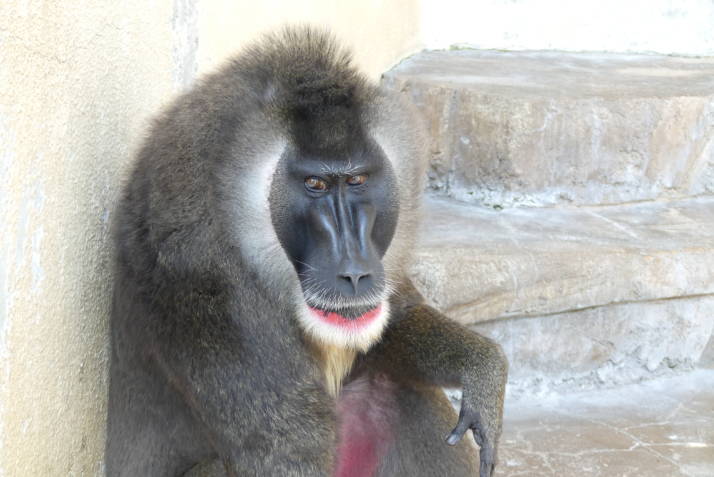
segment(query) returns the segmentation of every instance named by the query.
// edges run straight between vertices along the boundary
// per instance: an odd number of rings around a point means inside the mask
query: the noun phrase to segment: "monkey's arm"
[[[405,377],[448,387],[459,386],[464,389],[458,423],[446,441],[452,445],[457,443],[468,429],[472,429],[475,439],[481,448],[480,457],[480,477],[491,477],[495,465],[497,443],[501,432],[503,405],[508,365],[506,357],[498,344],[450,320],[441,313],[423,303],[423,298],[408,282],[393,303],[393,320],[382,341],[374,350],[376,360],[385,363]]]

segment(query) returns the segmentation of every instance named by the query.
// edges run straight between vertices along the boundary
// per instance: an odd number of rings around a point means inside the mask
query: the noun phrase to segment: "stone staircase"
[[[431,160],[424,224],[412,276],[434,305],[464,324],[470,325],[501,342],[511,361],[510,392],[622,384],[693,368],[714,350],[711,338],[714,327],[714,59],[599,54],[527,53],[462,50],[421,53],[401,63],[383,77],[384,84],[406,96],[423,116],[428,129]]]

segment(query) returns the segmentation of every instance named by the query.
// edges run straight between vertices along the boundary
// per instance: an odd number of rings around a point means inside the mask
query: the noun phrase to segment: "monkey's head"
[[[316,340],[334,345],[364,350],[379,339],[389,317],[389,300],[393,284],[398,283],[414,234],[414,212],[423,174],[423,154],[411,131],[412,121],[394,101],[365,80],[349,63],[349,57],[334,48],[328,36],[314,35],[312,45],[301,42],[297,48],[285,37],[272,39],[281,43],[267,46],[273,56],[290,64],[290,76],[273,75],[268,69],[260,79],[262,89],[257,96],[263,112],[243,128],[231,155],[241,162],[229,162],[228,174],[235,179],[227,183],[227,189],[236,195],[234,214],[242,229],[237,234],[242,252],[284,303],[286,294],[303,329]],[[315,51],[325,52],[319,67],[315,67]],[[301,64],[301,56],[310,57],[311,61]]]

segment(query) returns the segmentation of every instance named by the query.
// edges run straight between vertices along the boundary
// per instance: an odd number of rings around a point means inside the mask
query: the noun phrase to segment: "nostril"
[[[370,273],[344,273],[339,275],[339,277],[345,280],[350,281],[353,287],[355,294],[358,292],[358,285],[360,280],[370,276]]]

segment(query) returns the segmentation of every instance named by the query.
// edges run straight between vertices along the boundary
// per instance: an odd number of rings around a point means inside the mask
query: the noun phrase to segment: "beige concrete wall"
[[[39,476],[102,475],[107,379],[107,319],[110,297],[110,247],[108,229],[120,182],[150,116],[199,73],[211,69],[257,33],[287,21],[306,21],[329,26],[356,50],[356,61],[374,77],[418,46],[418,0],[290,1],[125,0],[121,2],[77,0],[71,2],[4,0],[0,4],[0,476]]]
[[[301,23],[305,22],[328,25],[337,33],[342,42],[354,50],[356,63],[375,79],[400,59],[416,51],[420,45],[418,41],[420,20],[418,0],[351,0],[347,1],[313,0],[289,1],[279,0],[243,1],[219,1],[202,3],[197,22],[200,39],[197,50],[198,71],[212,68],[239,46],[267,29],[275,28],[287,21]]]

